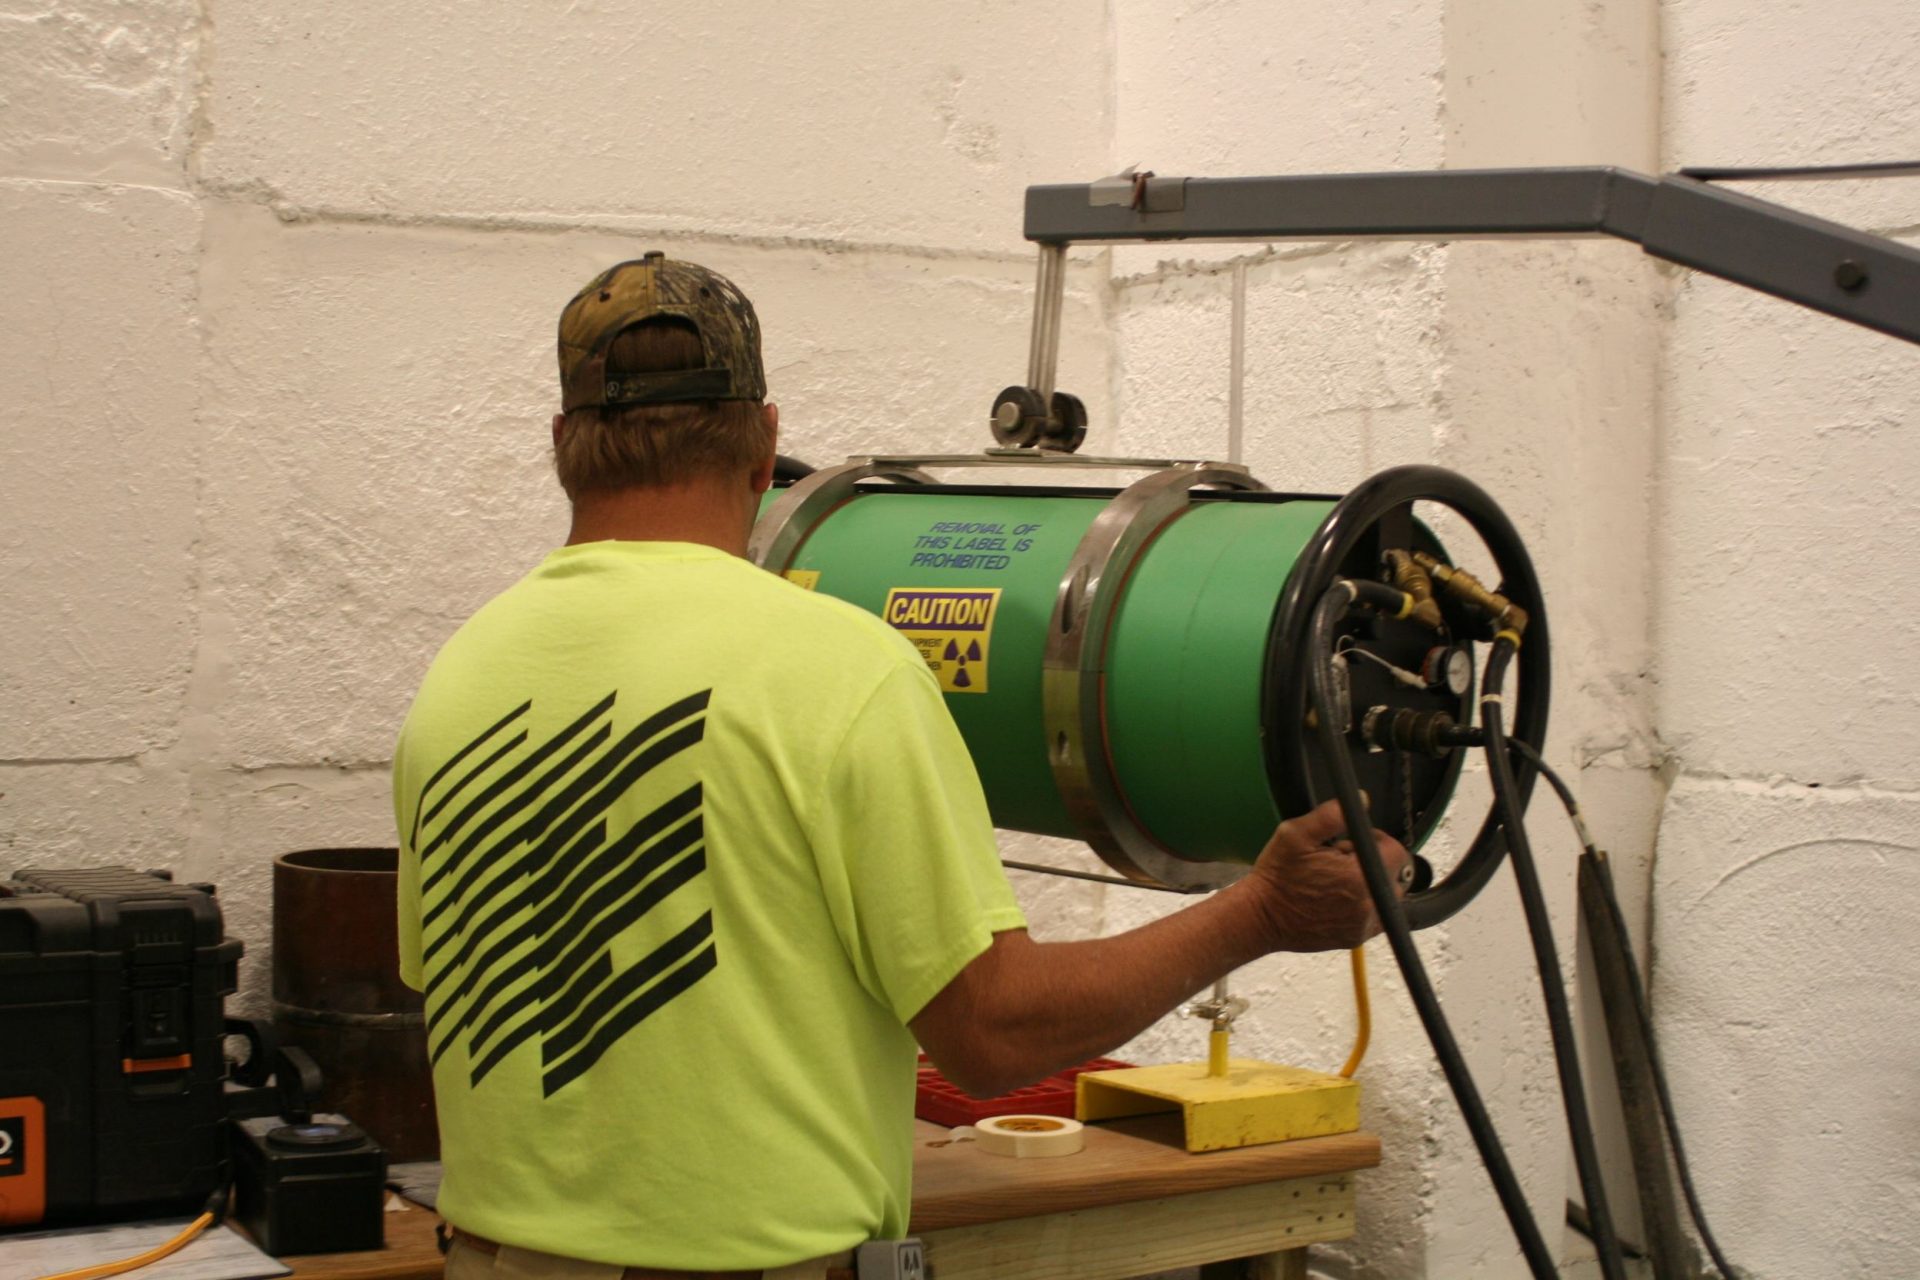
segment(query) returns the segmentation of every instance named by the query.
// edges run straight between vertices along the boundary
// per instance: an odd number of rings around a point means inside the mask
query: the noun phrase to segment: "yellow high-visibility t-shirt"
[[[667,542],[598,542],[562,548],[469,620],[434,659],[399,738],[394,767],[402,976],[425,992],[445,1174],[439,1207],[451,1223],[499,1242],[596,1261],[692,1270],[769,1268],[905,1232],[910,1198],[914,1041],[904,1025],[1001,931],[1025,924],[1004,877],[979,781],[932,677],[911,645],[878,619],[709,547]]]

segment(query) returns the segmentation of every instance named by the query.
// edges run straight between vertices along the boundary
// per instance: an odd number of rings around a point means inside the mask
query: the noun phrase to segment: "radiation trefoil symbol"
[[[973,682],[966,667],[969,662],[978,662],[982,657],[982,649],[977,639],[970,642],[964,652],[959,646],[957,640],[949,639],[943,655],[944,660],[956,664],[958,668],[952,679],[954,687],[963,689],[970,687]]]

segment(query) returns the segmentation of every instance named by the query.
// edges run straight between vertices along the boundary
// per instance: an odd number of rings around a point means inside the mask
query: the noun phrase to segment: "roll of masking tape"
[[[976,1140],[983,1150],[996,1154],[1023,1158],[1063,1156],[1081,1152],[1085,1141],[1084,1126],[1079,1122],[1068,1118],[1038,1115],[1005,1115],[983,1119],[974,1125]]]

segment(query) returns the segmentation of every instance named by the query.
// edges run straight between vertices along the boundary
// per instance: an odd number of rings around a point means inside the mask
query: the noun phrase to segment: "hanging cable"
[[[1515,631],[1504,629],[1497,634],[1484,672],[1481,699],[1481,724],[1495,801],[1502,814],[1507,842],[1541,984],[1574,1159],[1603,1275],[1609,1280],[1626,1280],[1625,1263],[1610,1213],[1583,1082],[1573,1025],[1547,906],[1516,795],[1517,788],[1502,723],[1502,688],[1505,672],[1521,641]]]
[[[1365,883],[1408,990],[1534,1279],[1555,1280],[1557,1269],[1430,982],[1377,843],[1341,727],[1343,720],[1332,686],[1329,663],[1336,626],[1355,602],[1363,602],[1395,615],[1408,603],[1405,595],[1382,584],[1341,579],[1322,595],[1312,614],[1307,635],[1309,658],[1306,664],[1314,725]]]
[[[1559,797],[1574,826],[1585,855],[1594,861],[1605,905],[1631,980],[1627,986],[1645,1045],[1664,1128],[1674,1160],[1676,1175],[1689,1213],[1705,1249],[1724,1280],[1733,1280],[1736,1273],[1720,1248],[1708,1224],[1694,1184],[1654,1032],[1649,1003],[1630,939],[1629,929],[1613,883],[1609,860],[1593,839],[1572,791],[1532,746],[1518,740],[1509,740],[1509,745],[1536,766]]]
[[[1353,1077],[1368,1051],[1371,1035],[1371,1010],[1364,948],[1357,947],[1350,950],[1350,963],[1356,1012],[1356,1028],[1354,1042],[1347,1061],[1338,1074],[1345,1079]]]

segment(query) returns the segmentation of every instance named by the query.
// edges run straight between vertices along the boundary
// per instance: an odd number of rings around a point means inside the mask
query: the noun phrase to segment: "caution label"
[[[808,591],[813,591],[817,589],[821,574],[819,570],[794,569],[790,568],[783,571],[783,576],[789,581]]]
[[[985,693],[988,689],[988,664],[991,636],[1001,590],[997,588],[894,588],[889,591],[881,616],[916,646],[945,693]]]

